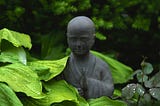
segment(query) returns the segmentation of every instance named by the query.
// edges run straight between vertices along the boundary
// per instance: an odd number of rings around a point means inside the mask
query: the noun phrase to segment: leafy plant
[[[102,97],[95,99],[86,100],[82,97],[79,94],[77,90],[73,86],[69,85],[66,81],[62,80],[57,81],[57,80],[53,79],[62,72],[66,64],[68,57],[65,57],[61,59],[57,60],[46,60],[30,59],[30,61],[29,62],[27,58],[28,56],[25,49],[23,47],[31,48],[31,41],[29,35],[23,34],[13,31],[9,30],[5,28],[5,29],[0,30],[0,42],[1,46],[0,63],[0,99],[1,105],[5,106],[9,105],[18,106],[23,106],[21,105],[28,106],[64,106],[68,105],[73,106],[97,106],[101,105],[120,106],[126,106],[126,103],[120,100],[114,100],[110,98],[106,97]],[[124,80],[116,81],[121,78],[115,77],[114,78],[115,83],[122,83],[126,82],[125,78],[129,78],[128,77],[130,73],[131,75],[132,69],[120,63],[115,60],[111,59],[100,53],[94,51],[93,53],[103,59],[107,62],[110,62],[110,66],[113,71],[118,71],[113,73],[114,77],[120,73],[124,72],[125,76],[123,79]],[[115,64],[120,66],[114,66]]]
[[[108,56],[104,55],[101,53],[95,52],[97,51],[92,51],[93,54],[98,57],[105,61],[109,66],[111,70],[112,76],[114,80],[115,85],[116,84],[120,84],[125,83],[132,78],[129,76],[133,73],[133,69],[132,68],[121,63],[116,60],[111,58]]]
[[[160,102],[159,103],[160,97],[160,92],[159,94],[160,88],[160,79],[159,75],[160,77],[160,72],[158,72],[153,76],[150,78],[149,78],[151,73],[153,72],[153,68],[151,64],[147,62],[145,62],[145,59],[144,59],[141,64],[142,69],[140,69],[136,70],[133,74],[133,76],[136,76],[136,78],[138,82],[139,83],[131,83],[127,85],[127,86],[122,89],[122,98],[127,101],[129,105],[133,105],[134,106],[134,105],[141,106],[147,105],[148,106],[157,106]]]

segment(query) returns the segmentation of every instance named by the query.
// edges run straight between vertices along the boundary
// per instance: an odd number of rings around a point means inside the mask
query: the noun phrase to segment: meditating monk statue
[[[87,99],[92,98],[97,98],[103,96],[108,96],[108,97],[112,96],[114,90],[114,86],[112,76],[108,65],[102,60],[96,57],[92,54],[91,55],[90,50],[95,40],[95,28],[94,24],[90,18],[83,16],[79,16],[74,18],[68,23],[67,32],[67,39],[70,50],[71,48],[71,53],[68,59],[67,64],[62,74],[64,79],[70,84],[77,88],[79,92],[80,95]]]

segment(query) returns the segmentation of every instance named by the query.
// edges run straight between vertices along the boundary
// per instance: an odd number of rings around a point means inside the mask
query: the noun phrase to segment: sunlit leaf
[[[152,96],[153,97],[158,100],[160,100],[160,88],[153,88],[149,89],[149,92]]]
[[[15,47],[19,47],[23,46],[27,48],[31,49],[32,46],[30,37],[29,36],[29,35],[21,33],[14,31],[4,28],[0,30],[0,45],[2,40],[3,39],[7,40],[7,41],[12,43]]]
[[[5,40],[4,39],[1,43],[1,51],[0,58],[0,62],[7,63],[5,62],[12,63],[20,62],[26,65],[27,59],[26,58],[26,54],[23,48],[24,47],[16,47],[12,45],[13,44]]]
[[[104,96],[96,99],[90,99],[89,102],[89,106],[126,106],[128,105],[124,102],[119,100],[113,100],[107,97]]]
[[[112,76],[114,80],[114,83],[124,83],[128,81],[131,77],[130,77],[133,72],[132,68],[121,63],[116,60],[113,59],[107,56],[95,51],[92,51],[92,53],[106,62],[109,66],[111,70]]]
[[[128,84],[127,86],[122,89],[122,97],[126,98],[127,99],[131,99],[134,95],[135,94],[137,85],[135,84]]]
[[[121,96],[122,95],[121,90],[115,89],[114,88],[114,92],[113,95],[116,96]]]
[[[3,82],[7,83],[15,92],[22,92],[29,96],[33,97],[34,98],[43,98],[44,96],[42,94],[42,86],[41,82],[40,82],[38,77],[37,74],[28,67],[20,63],[14,63],[16,64],[5,65],[7,66],[0,67],[0,81]]]
[[[23,48],[21,47],[16,48],[18,47],[14,47],[14,48],[6,50],[6,51],[1,52],[0,57],[0,62],[6,63],[5,62],[13,63],[20,62],[26,65],[27,59],[26,58],[26,54]]]
[[[98,32],[96,34],[96,38],[98,38],[100,40],[106,40],[107,39],[106,36],[105,37],[102,33]]]
[[[32,70],[35,70],[33,71],[37,72],[38,76],[39,76],[40,80],[44,80],[47,81],[53,78],[62,72],[66,64],[68,57],[64,57],[64,58],[57,60],[42,60],[30,62],[28,64]]]
[[[27,100],[28,101],[23,100],[23,102],[26,102],[23,104],[33,104],[30,106],[49,106],[54,103],[60,103],[64,101],[70,101],[76,103],[76,104],[79,103],[77,97],[78,91],[75,91],[77,90],[73,87],[69,85],[63,80],[59,81],[52,81],[46,82],[44,83],[44,87],[46,90],[46,97],[41,99],[26,98]],[[27,102],[29,103],[26,103]]]
[[[3,106],[23,106],[21,102],[11,88],[6,85],[7,84],[1,83],[0,84],[0,105]]]
[[[89,106],[89,104],[84,98],[79,95],[77,95],[78,97],[78,102],[80,103],[77,103],[77,106]]]

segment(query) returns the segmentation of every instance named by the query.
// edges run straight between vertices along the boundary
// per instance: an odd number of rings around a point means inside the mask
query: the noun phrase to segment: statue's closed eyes
[[[112,96],[114,89],[113,81],[112,78],[110,70],[108,66],[105,62],[91,54],[90,51],[91,48],[94,43],[95,32],[95,28],[94,24],[90,18],[83,16],[79,16],[74,18],[68,23],[67,32],[67,39],[69,47],[71,50],[72,51],[69,58],[65,69],[62,74],[64,79],[70,84],[77,88],[81,96],[82,96],[88,99],[89,98],[96,98],[102,96],[108,96],[108,97]]]

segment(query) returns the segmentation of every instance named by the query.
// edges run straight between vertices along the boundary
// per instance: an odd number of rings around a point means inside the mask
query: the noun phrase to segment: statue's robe
[[[73,54],[71,54],[67,62],[67,64],[62,74],[64,79],[70,84],[77,88],[78,89],[80,94],[84,97],[88,99],[89,98],[95,98],[103,96],[108,96],[108,97],[112,96],[114,90],[114,86],[111,73],[109,68],[107,64],[105,62],[91,54],[89,54],[89,63],[87,67],[78,67],[73,56]]]

